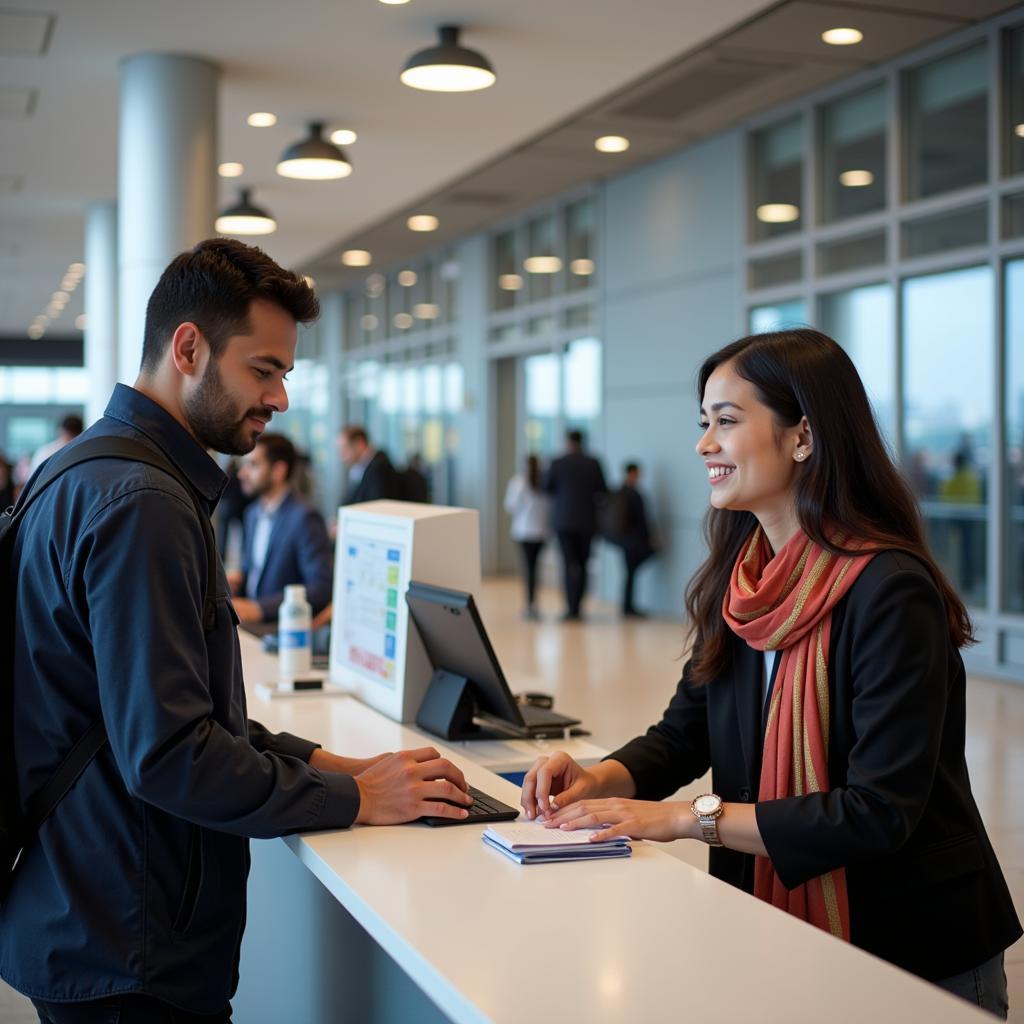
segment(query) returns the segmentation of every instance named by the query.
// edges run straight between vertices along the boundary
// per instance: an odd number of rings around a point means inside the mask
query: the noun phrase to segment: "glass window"
[[[902,230],[902,244],[905,257],[911,258],[974,245],[984,245],[988,239],[988,205],[983,203],[956,211],[931,216],[904,223]]]
[[[556,294],[561,277],[562,261],[556,250],[556,223],[553,214],[532,220],[528,226],[527,255],[522,266],[526,273],[528,301],[535,301],[549,298]]]
[[[842,345],[853,361],[864,385],[884,437],[895,453],[896,421],[895,381],[896,375],[895,313],[892,287],[887,284],[874,284],[823,296],[821,302],[821,329]]]
[[[1018,259],[1007,264],[1005,271],[1006,315],[1005,329],[1006,391],[1006,428],[1005,469],[1007,512],[1007,529],[1005,571],[1005,606],[1009,611],[1024,612],[1024,260]]]
[[[516,293],[523,287],[523,277],[516,265],[515,252],[515,236],[512,229],[495,235],[492,241],[493,284],[492,291],[492,308],[496,310],[513,309]]]
[[[568,205],[565,212],[566,254],[568,260],[566,283],[567,291],[581,291],[596,284],[594,253],[594,205],[592,200],[587,199]]]
[[[987,483],[992,441],[992,389],[993,275],[990,267],[977,267],[905,280],[903,287],[904,426],[906,473],[919,500],[933,552],[964,599],[977,608],[986,606],[987,560]]]
[[[912,70],[908,75],[908,143],[908,199],[922,198],[985,182],[988,174],[988,48],[983,43]]]
[[[753,239],[761,240],[800,230],[802,226],[801,210],[805,137],[802,115],[798,115],[754,133],[752,141],[753,175]]]
[[[526,357],[523,362],[525,407],[525,450],[542,454],[552,453],[558,445],[558,421],[560,410],[561,367],[559,357],[550,352]]]
[[[802,252],[800,250],[780,256],[775,256],[751,261],[748,266],[748,285],[751,290],[772,287],[801,280],[803,268]]]
[[[565,426],[567,430],[576,429],[591,433],[601,414],[602,399],[601,368],[601,344],[596,338],[583,338],[572,341],[566,348],[563,364]]]
[[[1024,172],[1024,28],[1019,28],[1009,34],[1008,43],[1009,67],[1007,97],[1007,103],[1009,119],[1008,132],[1008,158],[1006,162],[1011,175]]]
[[[750,311],[750,329],[752,333],[764,333],[796,326],[807,326],[807,315],[806,306],[803,300],[798,299],[754,307]]]
[[[1018,238],[1024,235],[1024,192],[1003,198],[1003,238]]]
[[[886,203],[886,88],[884,83],[836,101],[821,109],[821,174],[822,222],[831,222],[882,209]]]
[[[882,264],[886,258],[886,235],[885,230],[829,243],[821,243],[817,248],[818,269],[821,274],[839,273]]]

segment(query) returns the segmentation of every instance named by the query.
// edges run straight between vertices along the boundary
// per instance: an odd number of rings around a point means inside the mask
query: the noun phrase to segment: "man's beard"
[[[240,416],[240,410],[221,380],[216,360],[211,359],[194,393],[184,400],[184,410],[194,434],[203,446],[226,454],[243,455],[252,451],[259,433],[245,422],[251,416],[270,422],[273,413],[272,409],[265,407],[249,408]]]

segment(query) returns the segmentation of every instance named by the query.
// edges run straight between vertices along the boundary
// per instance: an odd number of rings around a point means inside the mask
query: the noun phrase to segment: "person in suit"
[[[283,435],[267,432],[259,437],[252,451],[243,458],[238,472],[243,492],[256,499],[245,509],[241,578],[235,581],[237,595],[233,600],[236,613],[244,624],[275,621],[288,584],[304,584],[314,616],[330,603],[333,574],[332,550],[323,519],[319,513],[293,492],[289,482],[296,463],[297,453],[291,441]]]
[[[597,500],[608,492],[600,461],[584,452],[584,439],[581,430],[572,430],[567,435],[567,453],[551,463],[545,481],[545,489],[552,497],[552,523],[562,552],[567,610],[563,619],[570,621],[579,620],[587,582],[586,574],[591,545],[596,531]]]
[[[639,489],[640,469],[638,462],[630,462],[625,465],[622,486],[611,495],[606,505],[605,516],[606,525],[605,538],[622,549],[625,573],[623,587],[622,614],[626,617],[645,617],[634,605],[635,576],[640,566],[654,554],[655,550],[644,498]]]
[[[583,769],[563,752],[536,761],[523,785],[526,816],[567,830],[600,824],[595,840],[619,834],[654,840],[701,839],[710,844],[710,871],[715,876],[1005,1017],[1008,1001],[1002,952],[1023,933],[971,790],[965,757],[965,671],[959,649],[974,639],[966,609],[928,550],[912,492],[891,461],[854,365],[838,344],[816,331],[805,329],[745,337],[709,357],[698,376],[702,432],[696,450],[706,464],[711,491],[705,530],[711,551],[686,590],[695,643],[678,688],[660,722],[592,768]],[[711,768],[714,791],[688,803],[664,799]]]
[[[381,499],[403,500],[405,491],[402,479],[385,452],[370,445],[367,432],[362,426],[351,424],[344,427],[339,435],[339,451],[341,459],[348,471],[347,487],[343,504],[352,504]]]

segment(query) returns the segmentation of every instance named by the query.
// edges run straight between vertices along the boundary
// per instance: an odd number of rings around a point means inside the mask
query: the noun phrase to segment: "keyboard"
[[[485,823],[514,820],[519,814],[519,810],[503,803],[474,787],[468,786],[468,792],[475,802],[468,808],[470,814],[465,818],[452,818],[433,816],[424,816],[417,820],[431,826],[436,827],[455,825]],[[446,800],[442,802],[461,807],[465,805]]]

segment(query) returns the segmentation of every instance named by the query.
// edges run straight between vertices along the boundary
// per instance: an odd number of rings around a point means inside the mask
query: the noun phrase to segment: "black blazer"
[[[386,499],[403,500],[404,490],[400,474],[396,471],[385,452],[377,450],[366,466],[363,474],[357,486],[346,494],[344,504],[354,504],[373,500]]]
[[[936,980],[974,968],[1010,946],[1023,932],[972,795],[965,758],[965,671],[959,652],[951,645],[940,595],[923,564],[909,556],[889,551],[875,557],[833,612],[830,658],[829,792],[759,803],[756,812],[760,833],[782,883],[791,888],[839,866],[846,867],[853,943],[924,978]],[[663,799],[712,768],[713,788],[726,802],[756,802],[761,768],[763,655],[734,637],[731,668],[705,687],[691,683],[688,666],[662,721],[611,755],[630,770],[640,799]],[[747,891],[753,891],[754,856],[716,847],[710,851],[710,873]]]
[[[545,481],[545,489],[552,497],[552,526],[557,531],[579,532],[593,535],[596,531],[596,500],[607,492],[605,478],[599,461],[595,458],[579,453],[570,453],[553,461],[548,470]]]

